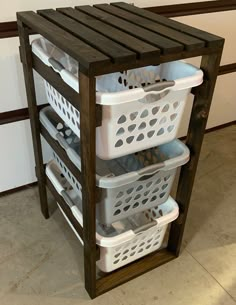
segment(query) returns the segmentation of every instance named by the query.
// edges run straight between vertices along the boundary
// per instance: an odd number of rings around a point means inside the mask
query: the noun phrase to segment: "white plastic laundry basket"
[[[173,140],[171,143],[164,144],[159,147],[118,158],[114,160],[105,161],[98,158],[96,160],[96,180],[97,186],[101,188],[101,201],[97,203],[97,218],[101,224],[108,224],[161,204],[166,201],[169,195],[176,172],[177,168],[187,162],[189,158],[189,150],[183,143],[178,140]],[[41,110],[40,115],[41,122],[55,140],[57,140],[66,151],[68,156],[77,167],[81,170],[80,148],[79,139],[53,110],[50,106]],[[80,198],[82,198],[81,185],[69,170],[57,154],[53,152],[54,158],[61,171],[76,191]]]
[[[178,217],[179,211],[177,204],[170,196],[167,201],[161,205],[148,210],[134,215],[121,221],[116,222],[109,226],[101,225],[97,223],[96,241],[100,248],[100,259],[97,263],[97,265],[103,272],[110,272],[131,262],[160,248],[162,244],[168,224],[173,221]],[[60,195],[64,198],[78,222],[83,226],[82,209],[81,200],[71,188],[69,183],[61,176],[61,172],[53,161],[47,165],[46,172],[47,175]],[[75,233],[76,232],[73,226],[62,210],[61,210]]]
[[[102,159],[111,159],[125,155],[169,142],[175,138],[184,108],[187,97],[192,87],[200,85],[203,80],[203,74],[201,70],[189,64],[179,61],[166,63],[157,66],[150,66],[96,77],[96,102],[102,105],[102,125],[96,129],[96,153]],[[32,42],[32,50],[46,65],[51,67],[60,74],[63,80],[76,91],[78,91],[78,63],[45,39],[40,38]],[[45,80],[45,85],[48,101],[59,115],[76,134],[80,138],[80,113]]]

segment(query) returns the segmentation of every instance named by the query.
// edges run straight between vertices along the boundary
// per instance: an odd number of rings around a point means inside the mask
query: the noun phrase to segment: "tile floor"
[[[222,130],[207,134],[205,138],[194,188],[184,238],[181,256],[177,259],[105,294],[94,300],[90,300],[83,286],[83,253],[82,248],[58,210],[54,211],[52,216],[48,221],[44,220],[39,211],[38,195],[36,188],[32,188],[0,198],[0,305],[65,305],[84,304],[145,305],[149,304],[172,305],[231,305],[236,303],[236,126],[231,126]],[[55,204],[51,203],[51,208],[55,210]]]

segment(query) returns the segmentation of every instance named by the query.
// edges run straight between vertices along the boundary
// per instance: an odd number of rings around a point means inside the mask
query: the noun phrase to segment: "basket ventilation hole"
[[[117,198],[119,198],[123,196],[125,194],[123,192],[119,192],[116,197]]]
[[[146,109],[141,113],[140,117],[143,118],[147,117],[149,113],[147,109]]]
[[[160,121],[160,124],[163,124],[167,122],[167,119],[165,115]]]
[[[153,239],[152,238],[147,241],[149,243],[151,243]]]
[[[134,112],[130,114],[130,117],[131,121],[135,120],[138,115],[138,112]]]
[[[133,245],[135,246],[132,246],[131,250],[135,250],[137,247],[137,245]]]
[[[127,203],[131,201],[130,200],[133,198],[131,197],[129,197],[125,199],[126,204]]]
[[[123,145],[123,141],[122,140],[118,140],[115,145],[115,147],[121,147]]]
[[[63,111],[63,113],[66,117],[66,112],[64,108],[62,109]]]
[[[122,209],[125,211],[125,212],[129,210],[130,209],[130,205],[126,206]]]
[[[157,196],[153,196],[151,199],[151,201],[155,201],[157,198]]]
[[[75,121],[73,117],[72,116],[72,121],[73,125],[75,125]]]
[[[142,248],[138,250],[138,254],[139,253],[143,252],[143,248]]]
[[[147,183],[146,186],[148,188],[152,185],[152,181],[151,181]]]
[[[144,135],[143,134],[139,134],[138,138],[137,136],[137,141],[142,141],[144,139]]]
[[[80,114],[78,110],[75,111],[77,118],[81,117],[80,116]]]
[[[118,201],[115,205],[115,207],[118,207],[122,205],[122,201]]]
[[[123,115],[118,119],[118,124],[122,124],[122,123],[126,122],[126,117],[127,116]]]
[[[141,191],[143,188],[143,186],[141,185],[139,185],[136,190],[137,191]]]
[[[70,136],[72,132],[71,129],[67,129],[65,132],[65,134],[69,137]]]
[[[123,253],[123,255],[127,254],[129,251],[127,248]]]
[[[170,116],[171,121],[174,121],[177,116],[177,113],[175,113]]]
[[[155,107],[152,109],[152,113],[153,115],[157,114],[158,110],[159,112],[160,107]]]
[[[171,126],[168,126],[167,130],[169,131],[167,132],[171,132],[174,128],[174,125],[169,125]]]
[[[62,104],[58,103],[58,106],[60,110],[62,109],[61,105]],[[55,101],[55,103],[56,103],[56,102]]]
[[[127,259],[128,257],[129,256],[124,256],[122,259],[123,261]]]
[[[153,192],[153,194],[159,191],[159,187],[157,187],[153,190],[152,194]]]
[[[140,130],[144,129],[145,127],[146,129],[146,123],[144,122],[142,122],[138,128]]]
[[[150,244],[146,246],[146,249],[148,249],[152,246]]]
[[[142,204],[145,205],[147,203],[148,199],[147,198],[143,200],[142,199]]]
[[[72,138],[67,138],[66,140],[69,145],[72,144]]]
[[[143,242],[138,246],[143,247],[145,243]]]
[[[58,129],[56,130],[60,130],[63,129],[63,124],[62,123],[58,123],[56,128]]]
[[[129,256],[134,256],[135,254],[135,252],[133,252],[129,254],[131,255]]]
[[[167,104],[163,107],[162,112],[167,112],[169,109],[169,105]]]
[[[127,190],[127,194],[133,193],[131,192],[135,189],[134,188],[130,188]]]
[[[154,134],[155,132],[156,131],[152,130],[147,133],[147,134],[150,139]]]
[[[164,176],[164,181],[168,181],[170,179],[170,175],[169,175],[165,177]]]
[[[114,216],[116,216],[120,214],[121,213],[121,209],[120,211],[119,209],[115,211],[113,215]]]
[[[158,119],[153,119],[149,122],[150,126],[154,126],[156,124],[157,120]]]
[[[168,184],[164,184],[162,187],[162,190],[165,190],[167,188]]]
[[[115,259],[114,264],[117,264],[119,261],[120,260],[116,260]]]
[[[80,125],[78,121],[76,123],[78,129],[80,129]]]
[[[136,125],[137,124],[133,124],[128,126],[128,131],[131,132],[135,129]]]
[[[149,196],[147,195],[151,192],[150,191],[146,191],[145,193],[144,191],[144,196]]]
[[[173,105],[174,109],[177,109],[178,105],[179,107],[179,102],[177,100],[176,103],[175,101]]]
[[[163,128],[159,129],[159,131],[157,133],[158,136],[164,134],[164,129]]]
[[[139,205],[139,203],[137,201],[133,206],[133,208],[137,208]]]
[[[138,200],[141,196],[142,195],[138,194],[134,197],[134,200]]]
[[[68,119],[70,119],[70,113],[68,111],[67,114]]]
[[[163,192],[159,195],[161,199],[162,198],[165,196],[166,192]]]
[[[154,243],[153,246],[157,246],[159,243],[159,241],[158,241]]]
[[[122,128],[119,128],[116,134],[117,135],[121,135],[125,132],[124,128],[120,127]]]
[[[134,136],[131,136],[127,138],[126,141],[129,145],[130,144],[133,142],[134,138]]]
[[[117,253],[113,256],[116,258],[118,258],[120,255],[120,253]]]

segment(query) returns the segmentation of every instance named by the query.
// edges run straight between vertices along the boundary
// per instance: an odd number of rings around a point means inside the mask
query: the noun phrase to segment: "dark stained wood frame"
[[[178,17],[190,15],[210,13],[227,11],[236,9],[236,0],[229,0],[225,1],[219,0],[217,1],[209,1],[188,3],[172,5],[168,5],[151,7],[146,7],[145,9],[150,11],[164,16],[173,17]],[[0,113],[0,125],[7,124],[29,119],[28,108],[24,108]],[[0,39],[3,38],[17,37],[18,33],[17,24],[15,20],[10,22],[4,22],[0,23]],[[222,65],[219,70],[218,76],[230,73],[236,72],[236,63]],[[228,123],[220,126],[216,128],[223,128],[228,125]],[[229,124],[234,124],[234,122],[230,122]]]
[[[90,65],[83,66],[80,61],[79,84],[80,93],[76,104],[76,95],[73,99],[73,105],[80,109],[81,143],[81,154],[82,168],[81,172],[76,174],[76,169],[67,161],[71,169],[82,182],[83,202],[83,228],[75,224],[75,229],[84,240],[84,253],[85,287],[91,298],[95,297],[123,283],[171,260],[179,255],[190,199],[205,129],[209,112],[223,49],[223,39],[215,37],[214,47],[206,47],[190,51],[185,50],[179,53],[161,55],[158,60],[155,56],[149,59],[141,59],[137,61],[120,63],[112,62],[105,67],[98,65],[99,61],[95,62],[96,66]],[[172,224],[167,248],[144,257],[122,268],[105,275],[100,273],[100,278],[96,279],[96,267],[97,251],[95,235],[96,229],[96,204],[99,193],[96,188],[95,169],[96,150],[95,152],[96,128],[101,120],[101,112],[97,115],[96,103],[95,76],[136,66],[142,66],[150,64],[155,64],[196,56],[202,56],[201,68],[204,72],[204,83],[193,91],[195,95],[186,143],[190,150],[191,154],[190,160],[181,170],[176,199],[180,208],[180,215]],[[18,25],[21,45],[20,50],[24,71],[32,133],[36,164],[36,171],[39,183],[41,209],[45,218],[49,218],[46,190],[47,185],[73,224],[75,222],[62,197],[59,198],[53,186],[46,177],[42,157],[42,151],[40,139],[41,132],[59,154],[62,158],[66,158],[50,137],[47,132],[40,124],[36,102],[33,75],[34,67],[44,74],[43,63],[36,62],[32,54],[28,36],[37,29],[38,33],[43,34],[48,38],[54,39],[51,33],[54,28],[52,24],[50,31],[46,29],[47,22],[37,15],[30,13],[18,13]],[[64,45],[64,49],[69,47],[64,42],[65,35],[62,39],[57,38],[59,43]],[[100,58],[100,63],[107,59],[96,52]],[[69,52],[74,52],[77,44],[73,44]],[[58,80],[55,72],[55,80],[51,79],[56,85]],[[56,29],[59,33],[63,33],[60,29]],[[82,55],[78,54],[78,61]],[[82,61],[86,63],[86,56]],[[45,13],[40,11],[40,15]],[[35,17],[37,21],[33,22]]]

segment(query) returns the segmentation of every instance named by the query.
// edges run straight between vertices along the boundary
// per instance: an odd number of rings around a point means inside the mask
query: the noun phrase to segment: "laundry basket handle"
[[[147,86],[142,89],[146,92],[153,92],[151,93],[155,94],[155,92],[160,93],[160,92],[164,92],[165,91],[171,87],[173,87],[175,85],[175,81],[164,81],[160,82],[153,84]]]
[[[134,233],[137,234],[150,229],[151,228],[157,225],[157,221],[154,220],[152,221],[151,222],[146,224],[142,226],[137,228],[137,229],[134,230]]]

